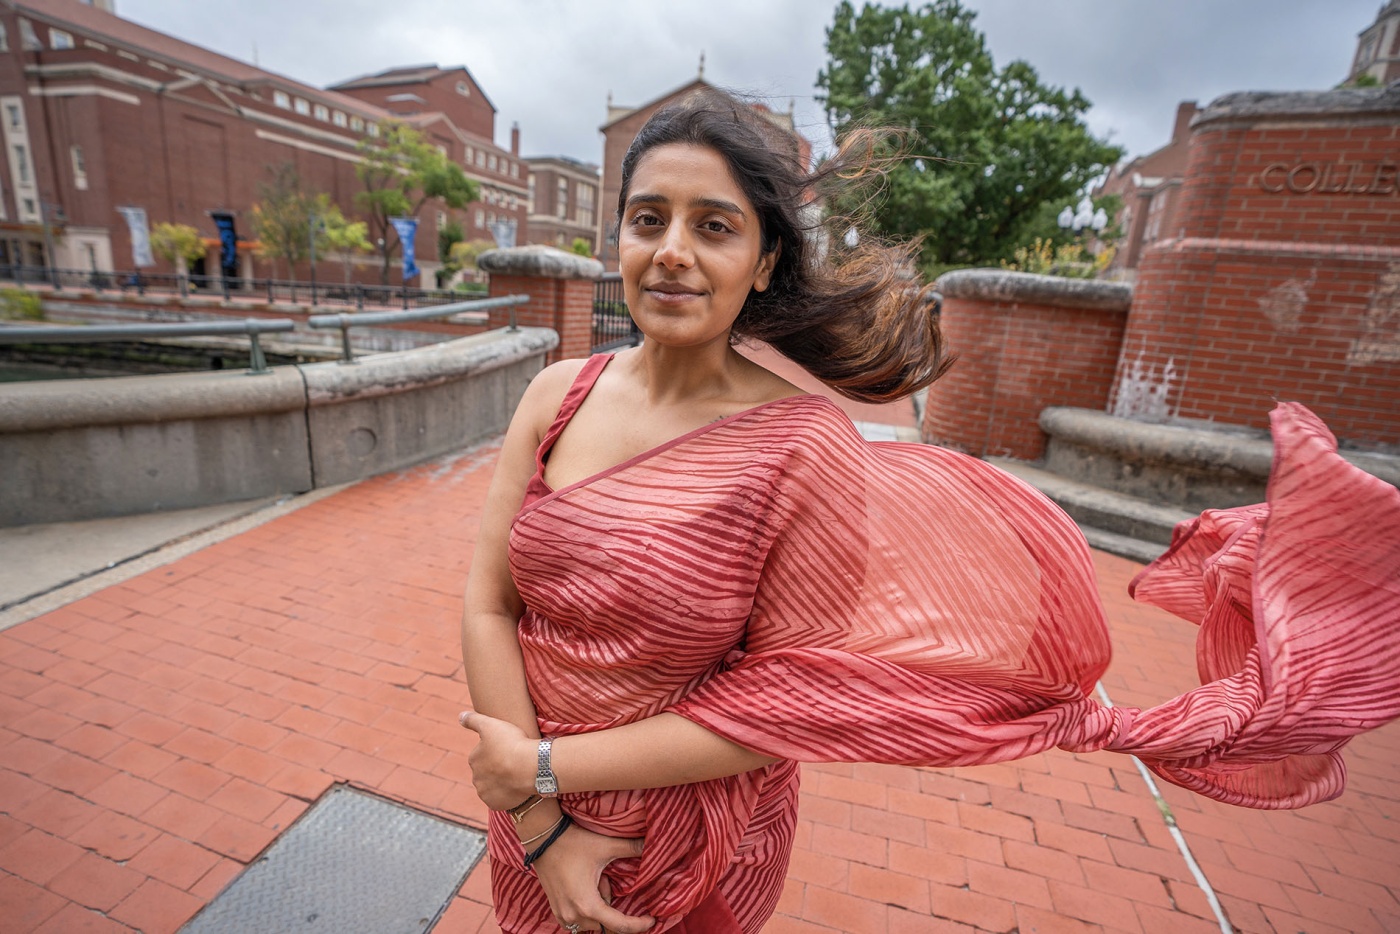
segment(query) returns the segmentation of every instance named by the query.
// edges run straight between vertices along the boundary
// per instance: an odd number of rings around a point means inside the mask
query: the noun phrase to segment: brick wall
[[[493,273],[490,278],[490,296],[529,295],[530,303],[514,308],[517,325],[555,329],[560,338],[559,346],[548,354],[547,364],[563,359],[586,357],[592,353],[592,334],[591,325],[594,281],[582,279],[558,279]],[[511,309],[492,309],[490,320],[491,328],[504,327],[509,324]]]
[[[1313,105],[1298,113],[1238,114],[1225,107],[1220,118],[1197,122],[1179,210],[1180,238],[1159,244],[1144,254],[1120,359],[1115,394],[1122,393],[1134,367],[1158,380],[1169,364],[1175,373],[1166,397],[1172,414],[1264,428],[1275,400],[1297,400],[1314,409],[1341,439],[1367,447],[1400,447],[1400,235],[1400,112],[1337,113]]]
[[[1057,405],[1103,409],[1107,402],[1123,335],[1125,312],[986,297],[955,297],[946,293],[940,325],[951,349],[960,356],[951,371],[930,388],[923,429],[926,440],[980,456],[1006,456],[1033,461],[1043,454],[1045,437],[1037,422],[1042,408]]]

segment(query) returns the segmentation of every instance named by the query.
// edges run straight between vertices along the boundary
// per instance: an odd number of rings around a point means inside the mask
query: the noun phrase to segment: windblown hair
[[[635,169],[650,149],[671,144],[690,144],[718,151],[759,216],[762,251],[780,250],[768,289],[749,294],[733,326],[733,337],[763,340],[841,394],[860,401],[885,402],[904,397],[932,383],[951,365],[938,325],[932,286],[919,286],[914,260],[918,244],[886,245],[869,236],[847,245],[848,222],[824,225],[813,198],[878,172],[875,135],[857,132],[814,172],[800,164],[794,140],[745,104],[723,94],[706,91],[653,115],[639,132],[624,158],[616,220],[620,223]]]

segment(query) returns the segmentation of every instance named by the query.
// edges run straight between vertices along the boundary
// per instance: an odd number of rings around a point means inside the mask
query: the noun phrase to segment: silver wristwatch
[[[538,746],[538,762],[535,780],[535,792],[542,797],[553,797],[558,795],[558,785],[556,777],[551,767],[551,749],[553,740],[549,738],[541,739]]]

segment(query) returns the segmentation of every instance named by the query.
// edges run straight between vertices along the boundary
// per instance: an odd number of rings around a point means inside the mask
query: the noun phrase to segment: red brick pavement
[[[485,450],[367,482],[0,634],[0,928],[7,932],[173,931],[225,886],[333,782],[345,782],[477,827],[486,816],[467,779],[468,738],[453,719],[467,695],[459,670],[457,626],[462,586],[493,452]],[[774,932],[917,932],[1208,931],[1219,930],[1132,763],[1124,757],[1055,752],[1008,765],[942,770],[865,766],[806,767],[798,843]],[[1352,744],[1352,788],[1340,801],[1294,813],[1259,813],[1219,806],[1169,788],[1166,796],[1236,927],[1245,931],[1400,931],[1400,730],[1391,726]],[[1099,554],[1098,565],[1119,652],[1105,687],[1120,704],[1162,697],[1191,684],[1191,628],[1121,596],[1135,564]],[[435,929],[439,932],[493,931],[485,866],[474,871]]]

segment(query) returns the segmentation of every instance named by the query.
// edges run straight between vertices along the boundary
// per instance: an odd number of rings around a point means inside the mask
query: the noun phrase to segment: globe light
[[[1097,233],[1102,231],[1107,226],[1108,218],[1105,209],[1099,208],[1093,215],[1090,226]]]
[[[1075,212],[1071,207],[1067,206],[1058,214],[1057,222],[1059,227],[1067,229],[1072,226],[1075,218]]]

